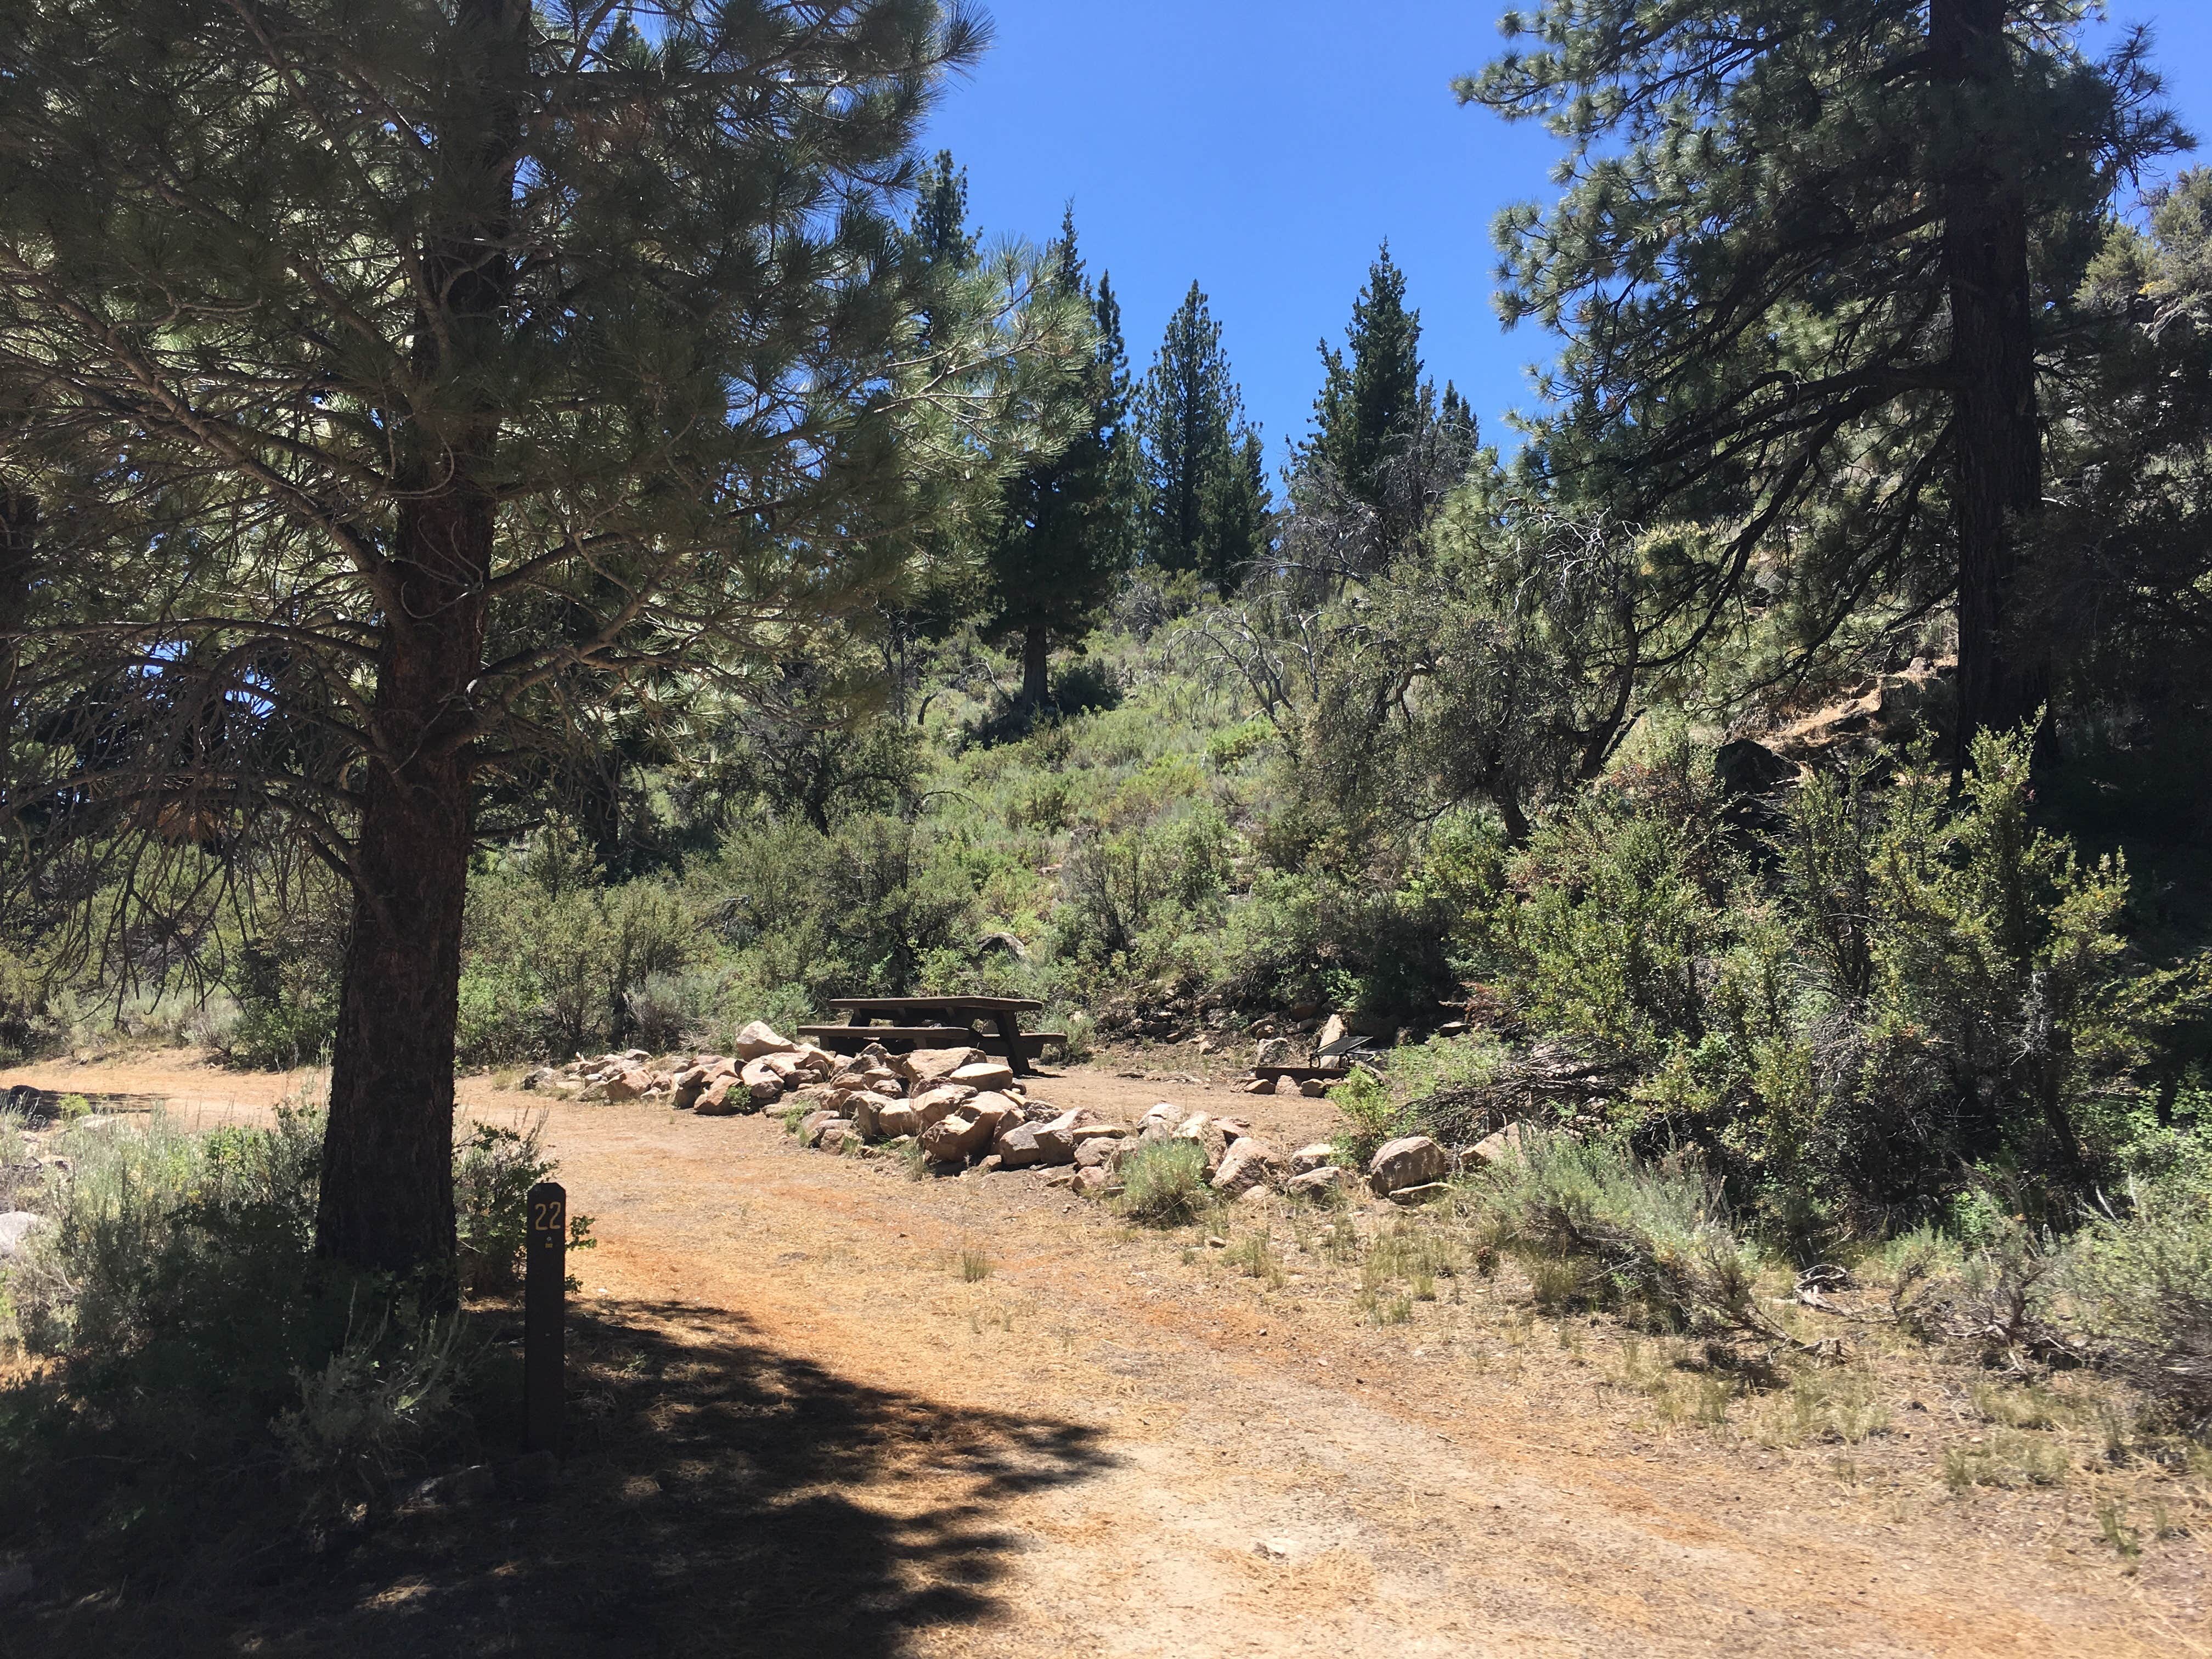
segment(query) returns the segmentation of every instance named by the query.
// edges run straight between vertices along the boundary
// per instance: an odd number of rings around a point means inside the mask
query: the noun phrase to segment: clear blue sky
[[[1425,358],[1436,380],[1455,380],[1493,438],[1506,440],[1501,414],[1529,400],[1523,366],[1549,353],[1547,337],[1528,325],[1507,335],[1491,308],[1492,215],[1510,200],[1548,198],[1555,145],[1540,130],[1455,106],[1449,82],[1495,54],[1503,0],[1117,0],[1103,6],[1063,0],[986,0],[997,43],[972,77],[952,86],[933,125],[931,147],[949,147],[970,172],[971,215],[988,232],[1046,238],[1072,201],[1091,270],[1109,270],[1123,301],[1133,365],[1148,365],[1169,315],[1194,277],[1210,296],[1250,413],[1262,423],[1275,461],[1305,427],[1319,375],[1316,340],[1339,339],[1376,247],[1387,236],[1423,319]],[[2112,21],[2152,23],[2172,100],[2207,144],[2197,159],[2212,163],[2212,0],[2113,0]]]

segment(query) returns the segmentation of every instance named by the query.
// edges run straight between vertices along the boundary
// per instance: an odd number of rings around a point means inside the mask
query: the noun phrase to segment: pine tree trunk
[[[433,1292],[445,1293],[456,1247],[451,1152],[460,938],[473,824],[470,745],[453,739],[468,716],[467,686],[481,670],[493,505],[483,493],[452,485],[405,511],[373,721],[373,750],[356,860],[356,893],[335,1046],[318,1217],[319,1251],[359,1270],[428,1275]]]
[[[1019,698],[1021,706],[1032,711],[1043,706],[1048,694],[1048,659],[1049,630],[1044,623],[1032,622],[1023,640],[1023,678]]]
[[[526,0],[459,0],[445,64],[450,113],[439,141],[451,210],[424,235],[412,362],[415,395],[428,402],[397,422],[398,511],[390,558],[375,574],[384,628],[355,868],[356,891],[334,1050],[317,1224],[318,1251],[351,1267],[416,1278],[422,1292],[442,1300],[454,1294],[455,1221],[452,1178],[453,1072],[462,924],[473,834],[473,684],[482,671],[497,502],[488,484],[501,425],[477,366],[497,363],[514,279],[509,240],[530,8]]]
[[[2047,676],[2032,644],[2009,634],[2008,612],[2018,566],[2018,520],[2039,507],[2042,482],[2027,218],[2023,183],[1991,145],[1966,146],[1945,187],[1944,266],[1952,326],[1954,483],[1959,552],[1958,610],[1960,640],[1958,752],[1960,767],[1977,731],[2014,726],[2033,715],[2047,694]],[[2004,27],[2008,0],[1931,0],[1929,43],[1939,78],[1952,87],[1964,108],[1997,96],[2006,72]]]
[[[16,637],[28,615],[33,574],[33,557],[40,518],[38,496],[0,477],[0,730],[12,729],[15,714],[15,696],[19,656]]]

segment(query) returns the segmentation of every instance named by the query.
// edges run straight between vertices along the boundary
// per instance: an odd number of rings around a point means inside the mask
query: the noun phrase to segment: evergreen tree
[[[1082,406],[1082,424],[1063,453],[1025,469],[1009,486],[988,556],[991,609],[984,628],[988,637],[1020,641],[1023,665],[1020,706],[1033,710],[1047,700],[1049,653],[1053,643],[1079,641],[1090,631],[1133,555],[1137,488],[1135,435],[1130,423],[1132,393],[1118,302],[1103,275],[1094,294],[1085,275],[1071,210],[1048,258],[1050,283],[1062,300],[1082,303],[1091,317],[1093,343],[1068,374],[1063,394]]]
[[[1170,322],[1158,356],[1139,395],[1136,418],[1144,451],[1147,501],[1145,554],[1149,562],[1168,571],[1194,571],[1226,593],[1270,546],[1270,504],[1259,436],[1243,419],[1241,397],[1221,345],[1221,325],[1210,315],[1206,297],[1195,282]]]
[[[1422,426],[1434,417],[1434,392],[1421,383],[1419,312],[1406,309],[1404,276],[1391,259],[1386,241],[1370,268],[1367,283],[1355,301],[1344,350],[1321,344],[1325,380],[1315,406],[1315,429],[1302,454],[1331,466],[1351,494],[1386,516],[1390,468],[1402,459]]]
[[[1950,598],[1960,634],[1960,754],[1978,726],[2008,726],[2033,714],[2047,692],[2044,652],[2014,615],[2023,534],[2043,501],[2042,381],[2075,347],[2074,299],[2115,181],[2179,139],[2136,36],[2105,64],[2087,62],[2073,41],[2081,8],[2057,0],[1690,0],[1657,10],[1638,0],[1547,0],[1532,18],[1509,14],[1508,28],[1539,44],[1509,52],[1458,90],[1510,118],[1540,118],[1568,144],[1565,194],[1551,211],[1510,209],[1497,228],[1509,278],[1498,301],[1508,323],[1532,316],[1567,336],[1549,392],[1563,407],[1537,425],[1530,463],[1553,482],[1639,519],[1695,517],[1717,527],[1718,545],[1668,570],[1654,597],[1677,660],[1742,608],[1778,615],[1795,653],[1820,650],[1869,605],[1905,627]]]
[[[999,487],[970,429],[1021,399],[1023,364],[1051,355],[1000,327],[1003,275],[983,270],[959,316],[953,288],[916,285],[892,214],[916,176],[908,152],[944,72],[972,60],[981,39],[964,13],[922,0],[662,3],[649,40],[618,9],[537,11],[525,0],[307,0],[281,8],[194,0],[0,0],[0,383],[24,390],[25,418],[0,429],[0,481],[58,433],[72,453],[130,456],[89,507],[142,516],[139,532],[58,543],[29,522],[33,581],[5,611],[15,697],[0,816],[10,847],[62,836],[233,849],[277,817],[353,890],[318,1219],[319,1248],[353,1267],[452,1281],[452,1097],[463,902],[480,799],[495,787],[523,791],[615,716],[647,720],[697,673],[737,686],[823,616],[860,610],[900,580],[915,527],[987,506]]]

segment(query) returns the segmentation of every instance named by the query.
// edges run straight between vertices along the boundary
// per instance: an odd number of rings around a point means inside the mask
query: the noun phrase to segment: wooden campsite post
[[[543,1182],[531,1188],[527,1201],[525,1299],[525,1419],[526,1449],[551,1451],[557,1456],[562,1449],[564,1379],[565,1253],[568,1230],[565,1188],[556,1182]]]

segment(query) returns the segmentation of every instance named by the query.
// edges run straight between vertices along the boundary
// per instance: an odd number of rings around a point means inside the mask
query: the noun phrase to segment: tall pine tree
[[[1356,300],[1343,351],[1321,344],[1325,380],[1315,406],[1315,429],[1303,453],[1333,468],[1350,494],[1387,517],[1392,515],[1389,475],[1434,415],[1434,390],[1421,384],[1419,312],[1407,309],[1405,277],[1391,258],[1386,241],[1370,269],[1368,282]]]
[[[1139,395],[1136,416],[1143,447],[1147,496],[1144,552],[1147,561],[1168,571],[1194,571],[1224,592],[1231,592],[1269,549],[1272,512],[1259,435],[1244,419],[1241,399],[1205,295],[1195,281],[1170,322],[1158,356]]]
[[[1048,257],[1050,283],[1062,300],[1079,303],[1089,312],[1094,332],[1091,351],[1071,368],[1063,395],[1082,404],[1081,422],[1073,441],[1058,457],[1029,466],[1011,482],[988,551],[989,602],[986,635],[1019,643],[1024,666],[1019,705],[1032,711],[1047,701],[1051,646],[1078,641],[1089,632],[1134,554],[1138,489],[1136,439],[1131,422],[1132,390],[1117,299],[1103,275],[1094,293],[1085,274],[1071,210]]]
[[[1567,143],[1565,194],[1551,210],[1510,209],[1497,227],[1507,267],[1500,307],[1509,322],[1532,316],[1567,337],[1549,388],[1561,408],[1538,426],[1531,458],[1557,483],[1608,499],[1632,517],[1693,517],[1717,528],[1717,545],[1665,574],[1659,592],[1679,659],[1748,605],[1784,616],[1794,662],[1871,607],[1905,628],[1948,599],[1959,617],[1961,736],[2031,716],[2046,694],[2045,649],[2014,614],[2025,526],[2042,502],[2041,376],[2066,368],[2077,290],[2116,180],[2179,137],[2160,110],[2139,36],[2104,63],[2087,61],[2074,41],[2082,8],[2062,0],[1690,0],[1656,9],[1640,0],[1551,0],[1507,27],[1535,40],[1459,84],[1461,95],[1512,118],[1539,118]]]

